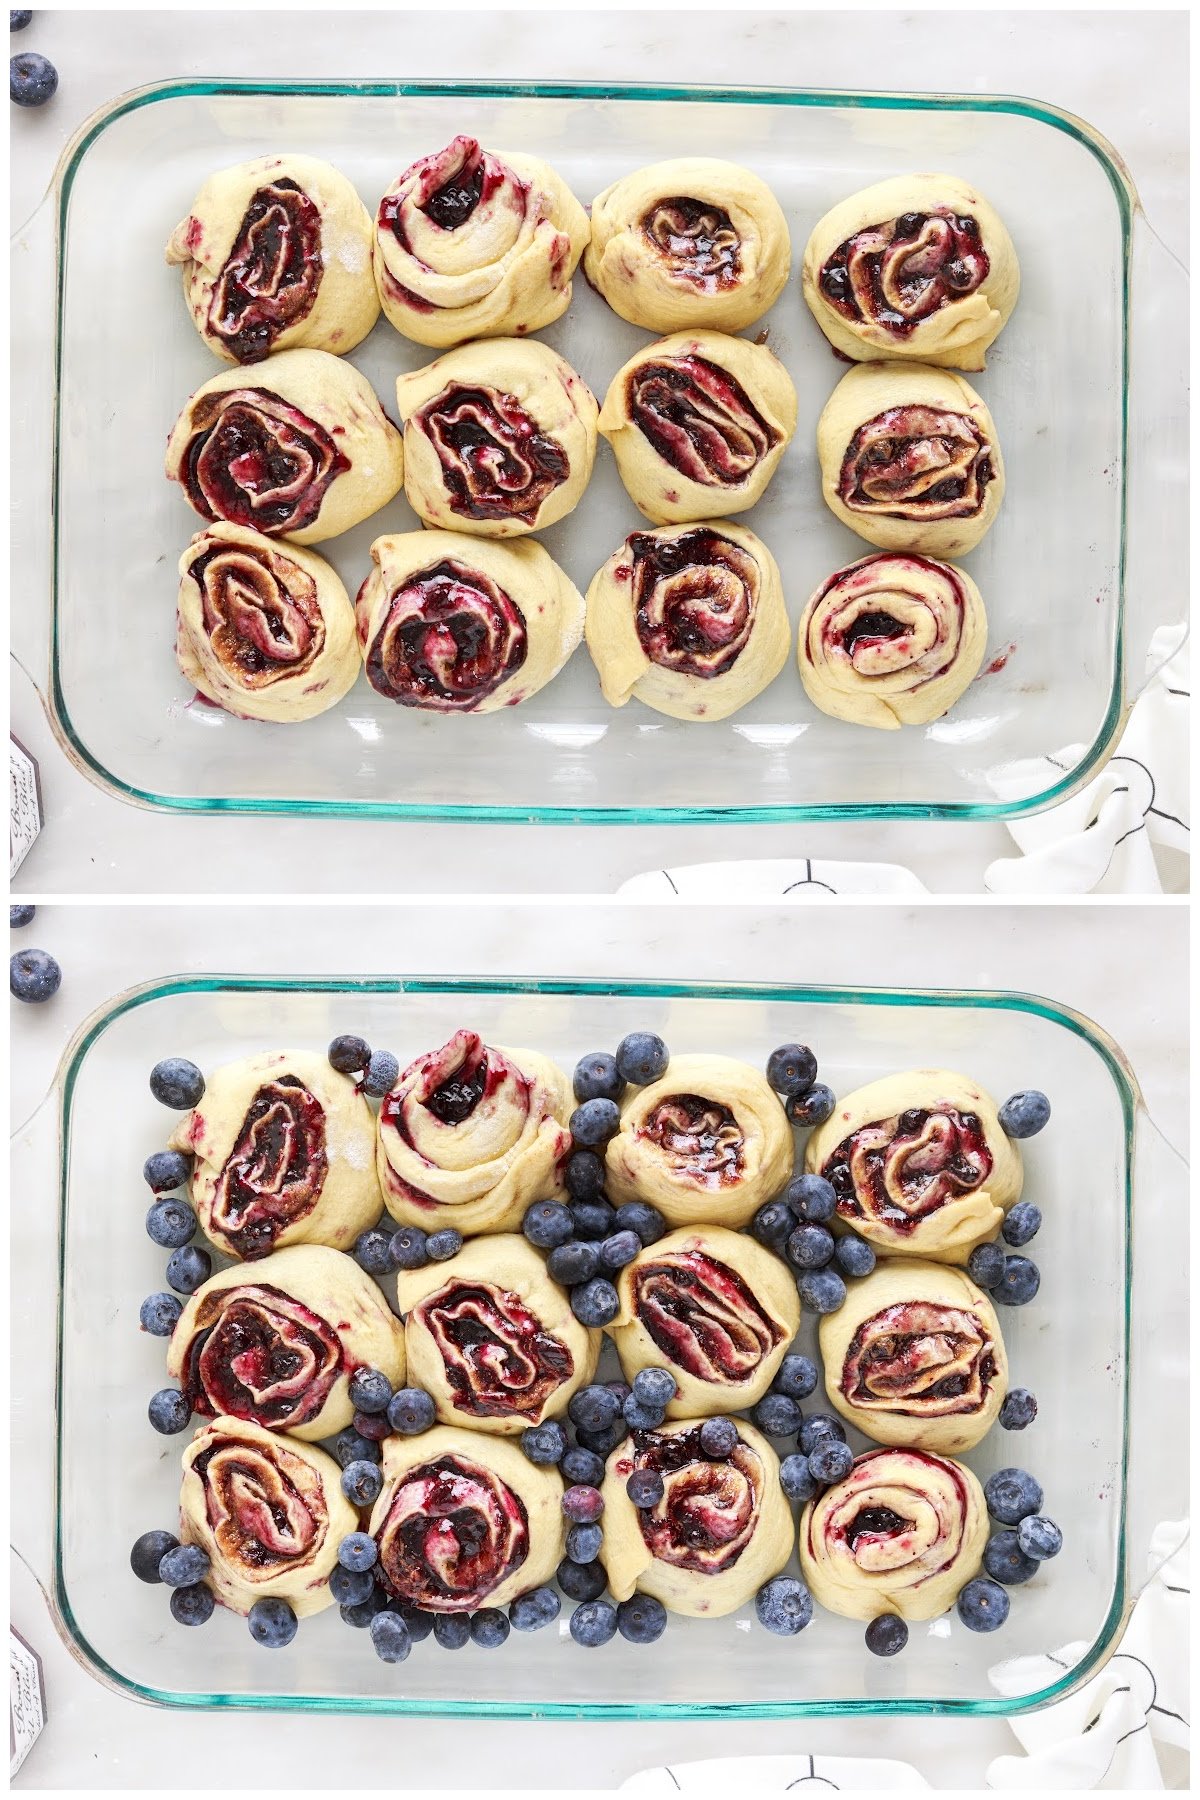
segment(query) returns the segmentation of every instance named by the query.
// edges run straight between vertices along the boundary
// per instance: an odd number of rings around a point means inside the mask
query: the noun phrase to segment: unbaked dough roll
[[[686,1420],[667,1424],[657,1431],[637,1431],[609,1457],[602,1490],[605,1501],[602,1557],[613,1599],[624,1601],[636,1590],[657,1597],[669,1610],[690,1617],[720,1617],[735,1612],[787,1563],[793,1545],[792,1513],[780,1487],[778,1458],[766,1440],[750,1425],[737,1419],[738,1443],[727,1458],[710,1458],[700,1444],[701,1421]],[[629,1498],[626,1483],[634,1469],[660,1471],[666,1490],[655,1507],[639,1510]]]
[[[519,1234],[505,1234],[470,1240],[456,1256],[397,1276],[398,1308],[404,1316],[408,1380],[433,1394],[442,1423],[510,1435],[563,1413],[573,1392],[593,1378],[602,1335],[582,1325],[571,1311],[568,1294],[549,1276],[544,1257]]]
[[[202,1547],[212,1564],[205,1579],[219,1601],[244,1616],[258,1599],[276,1597],[286,1600],[299,1618],[314,1614],[333,1604],[328,1585],[342,1537],[358,1529],[358,1512],[342,1492],[340,1464],[320,1448],[232,1417],[220,1416],[199,1430],[183,1455],[180,1541]]]
[[[385,1205],[396,1221],[430,1230],[452,1226],[464,1234],[513,1232],[533,1201],[558,1197],[563,1191],[563,1168],[572,1143],[567,1123],[574,1106],[569,1078],[552,1061],[533,1051],[488,1046],[471,1030],[459,1030],[445,1045],[418,1058],[401,1075],[380,1109],[378,1123],[378,1169]]]
[[[166,474],[180,485],[190,505],[206,521],[217,519],[299,543],[320,542],[352,528],[386,505],[402,487],[403,440],[363,376],[349,362],[319,350],[284,350],[247,372],[237,368],[209,379],[189,398],[167,440]]]
[[[236,716],[282,723],[303,721],[333,707],[349,692],[361,670],[353,605],[334,569],[314,552],[277,543],[248,528],[219,522],[193,537],[179,562],[176,657],[182,674],[205,698]]]
[[[379,301],[371,266],[372,219],[348,178],[327,163],[306,155],[264,156],[215,173],[204,184],[167,244],[166,261],[182,266],[184,292],[193,321],[205,344],[226,362],[257,363],[273,351],[301,347],[345,354],[367,337],[378,317]]]
[[[694,1418],[752,1407],[766,1392],[800,1324],[800,1303],[792,1274],[780,1258],[747,1235],[715,1226],[677,1230],[645,1249],[622,1270],[618,1283],[621,1309],[607,1329],[616,1346],[625,1379],[631,1382],[637,1371],[649,1366],[667,1367],[677,1382],[676,1394],[666,1410],[669,1418]]]
[[[674,334],[642,349],[614,376],[600,413],[599,430],[611,442],[624,486],[640,511],[655,524],[728,516],[749,509],[762,497],[796,429],[797,393],[785,368],[765,345],[712,331]]]
[[[846,1420],[876,1442],[958,1454],[980,1442],[996,1420],[1007,1389],[1007,1361],[1001,1330],[990,1300],[961,1269],[889,1257],[864,1280],[851,1284],[845,1306],[820,1320],[820,1346],[830,1400]]]
[[[419,343],[443,349],[471,338],[523,335],[540,329],[562,316],[571,301],[572,277],[590,232],[587,214],[557,172],[535,156],[484,150],[475,138],[458,135],[442,150],[417,160],[396,181],[379,204],[374,229],[374,272],[384,313],[399,332]]]
[[[583,636],[584,598],[538,542],[528,538],[504,543],[462,533],[430,530],[377,538],[370,548],[374,567],[360,589],[356,604],[359,640],[369,682],[380,693],[399,704],[442,713],[484,713],[519,704],[546,685],[568,661]]]
[[[890,1611],[911,1622],[923,1622],[946,1612],[962,1587],[978,1574],[989,1532],[986,1505],[980,1484],[969,1468],[953,1460],[913,1449],[879,1449],[858,1456],[849,1474],[805,1507],[798,1530],[801,1570],[817,1603],[842,1616],[867,1621]]]
[[[748,169],[716,158],[692,157],[659,162],[613,183],[594,199],[591,212],[591,237],[585,252],[584,273],[618,315],[637,325],[660,333],[699,327],[735,332],[756,321],[777,300],[789,277],[791,250],[787,222],[767,183]]]
[[[497,1607],[551,1579],[562,1555],[564,1529],[561,1509],[563,1484],[556,1469],[531,1463],[518,1446],[499,1437],[439,1425],[415,1437],[385,1439],[383,1451],[383,1487],[372,1513],[369,1529],[379,1548],[378,1574],[391,1594],[421,1609],[436,1613],[472,1612],[485,1605]]]
[[[396,1388],[403,1384],[405,1367],[403,1329],[379,1288],[351,1257],[321,1246],[298,1245],[277,1251],[252,1266],[234,1264],[205,1281],[187,1303],[173,1333],[168,1352],[168,1372],[179,1381],[195,1415],[227,1415],[310,1441],[327,1438],[350,1424],[355,1409],[348,1395],[349,1378],[361,1366],[380,1370]]]
[[[169,1142],[172,1149],[195,1153],[189,1195],[205,1235],[228,1256],[252,1260],[291,1244],[317,1244],[348,1251],[360,1233],[377,1220],[383,1207],[374,1165],[375,1119],[353,1079],[334,1070],[325,1057],[308,1052],[267,1052],[219,1067],[208,1077],[202,1102],[180,1121]]]
[[[986,352],[1009,318],[1019,293],[1019,266],[1010,236],[993,208],[972,185],[946,174],[914,174],[893,178],[859,191],[829,211],[814,228],[803,256],[802,277],[805,299],[833,348],[859,362],[905,357],[940,366],[974,371],[984,369]]]
[[[979,670],[987,643],[987,620],[980,592],[965,569],[914,554],[878,552],[835,572],[812,594],[799,625],[799,672],[808,697],[822,712],[851,723],[884,729],[927,723],[945,714],[965,692]]]
[[[880,1256],[917,1256],[963,1266],[975,1245],[994,1235],[1006,1211],[1020,1196],[1023,1174],[1019,1150],[1001,1129],[994,1100],[981,1086],[962,1075],[942,1070],[916,1070],[880,1079],[841,1098],[831,1118],[811,1133],[805,1149],[805,1166],[830,1180],[837,1195],[837,1220],[870,1241]]]
[[[992,524],[1004,494],[1005,476],[995,425],[987,405],[962,376],[937,368],[895,361],[860,365],[847,373],[834,390],[818,421],[817,440],[824,498],[835,515],[861,537],[886,549],[915,550],[938,557],[953,557],[974,549]]]
[[[734,1227],[746,1224],[760,1205],[780,1192],[793,1173],[793,1134],[780,1101],[757,1068],[726,1056],[693,1054],[673,1057],[663,1078],[635,1091],[622,1107],[620,1129],[606,1150],[607,1191],[616,1205],[636,1199],[651,1202],[672,1225],[716,1224]]]
[[[397,380],[397,402],[404,429],[406,497],[425,524],[492,536],[511,537],[550,526],[574,510],[590,478],[596,454],[598,406],[588,386],[562,358],[541,342],[514,338],[468,344]]]
[[[790,659],[791,637],[778,567],[765,544],[744,525],[714,520],[632,533],[595,575],[587,594],[586,639],[607,702],[622,707],[632,696],[667,716],[709,722],[725,719],[762,693]]]

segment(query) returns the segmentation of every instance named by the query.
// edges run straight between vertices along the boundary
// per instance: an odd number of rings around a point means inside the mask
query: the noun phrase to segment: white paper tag
[[[43,823],[37,765],[21,745],[10,736],[10,879],[18,870],[39,834]]]
[[[45,1724],[45,1707],[44,1684],[40,1659],[20,1635],[10,1626],[10,1779],[16,1774]]]

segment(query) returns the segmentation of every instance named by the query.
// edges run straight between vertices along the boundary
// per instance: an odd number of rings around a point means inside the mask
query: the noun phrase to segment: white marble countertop
[[[927,12],[863,13],[707,12],[677,11],[541,12],[425,13],[291,12],[284,32],[276,12],[40,13],[19,43],[51,56],[62,78],[53,104],[12,118],[12,218],[19,227],[38,206],[63,145],[84,116],[119,92],[153,80],[187,75],[358,76],[639,79],[652,72],[677,82],[765,85],[790,81],[812,87],[1015,93],[1051,101],[1082,116],[1113,140],[1133,173],[1151,221],[1179,256],[1187,255],[1187,19],[1182,13]],[[272,819],[273,866],[306,868],[313,891],[522,892],[610,893],[626,878],[664,859],[679,864],[729,857],[809,856],[904,863],[934,892],[980,892],[985,865],[1013,848],[1004,826],[912,822],[672,829],[406,825],[381,831],[354,821]],[[181,868],[199,891],[246,891],[246,857],[260,827],[239,818],[161,815],[138,810],[97,790],[60,753],[28,677],[14,671],[12,728],[39,760],[49,823],[16,882],[24,894],[164,892]],[[22,502],[46,511],[44,472],[31,470]]]

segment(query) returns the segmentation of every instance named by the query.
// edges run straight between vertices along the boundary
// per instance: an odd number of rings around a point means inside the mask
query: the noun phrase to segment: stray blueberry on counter
[[[666,1221],[658,1209],[646,1202],[632,1201],[622,1205],[616,1210],[615,1221],[618,1232],[629,1230],[636,1234],[642,1247],[646,1247],[658,1241],[666,1232]]]
[[[567,1484],[578,1485],[599,1486],[604,1479],[605,1467],[603,1459],[588,1449],[573,1447],[567,1450],[560,1463],[560,1471]]]
[[[401,1663],[409,1656],[412,1646],[412,1637],[406,1621],[397,1613],[385,1608],[371,1619],[369,1629],[373,1647],[377,1656],[386,1663]]]
[[[351,1570],[339,1564],[331,1570],[328,1580],[329,1593],[339,1605],[355,1607],[365,1605],[370,1599],[375,1587],[374,1573],[370,1570]]]
[[[164,1150],[153,1153],[143,1165],[143,1177],[153,1192],[164,1193],[176,1190],[186,1185],[189,1179],[192,1165],[191,1158],[175,1150]]]
[[[33,15],[32,10],[10,10],[10,33],[18,32],[26,28],[31,22]],[[31,915],[34,909],[30,908],[12,908],[11,911],[28,911]]]
[[[510,1621],[506,1614],[498,1608],[484,1608],[472,1615],[470,1622],[470,1634],[473,1642],[483,1648],[496,1648],[505,1644],[510,1632]]]
[[[1037,1090],[1027,1090],[1010,1096],[999,1109],[998,1118],[1001,1127],[1008,1136],[1015,1139],[1026,1139],[1039,1133],[1048,1123],[1051,1112],[1050,1102],[1045,1094]]]
[[[388,1403],[386,1411],[387,1423],[400,1435],[416,1435],[430,1429],[436,1421],[436,1408],[433,1396],[426,1391],[412,1386],[397,1390]]]
[[[642,1404],[648,1407],[665,1409],[675,1397],[677,1392],[677,1382],[671,1372],[664,1367],[650,1365],[638,1370],[632,1380],[632,1394]]]
[[[600,1562],[578,1563],[565,1556],[557,1567],[556,1579],[563,1594],[571,1600],[584,1602],[596,1599],[603,1593],[607,1585],[606,1572]]]
[[[604,1500],[599,1488],[578,1484],[564,1490],[561,1502],[562,1513],[571,1523],[592,1524],[599,1520],[604,1510]]]
[[[822,1084],[814,1084],[804,1095],[789,1097],[785,1103],[785,1110],[792,1123],[802,1128],[815,1127],[825,1122],[832,1114],[836,1107],[836,1097],[828,1087]]]
[[[385,1413],[393,1392],[390,1381],[381,1371],[366,1367],[358,1367],[351,1376],[348,1385],[349,1398],[356,1410],[367,1413]]]
[[[967,1263],[967,1271],[973,1281],[985,1291],[993,1289],[1003,1278],[1006,1258],[1002,1245],[997,1240],[978,1244],[970,1253]]]
[[[639,1510],[650,1510],[659,1504],[665,1494],[665,1484],[662,1476],[658,1471],[650,1469],[636,1469],[630,1473],[626,1483],[626,1491],[631,1502]]]
[[[151,1240],[162,1248],[177,1249],[189,1243],[199,1229],[196,1214],[186,1201],[174,1197],[154,1202],[148,1210],[145,1221],[146,1231]]]
[[[595,1099],[603,1099],[615,1102],[620,1100],[624,1084],[617,1067],[616,1057],[606,1052],[592,1052],[580,1059],[575,1068],[573,1076],[573,1093],[577,1102],[581,1103]]]
[[[959,1618],[966,1627],[975,1632],[988,1633],[1000,1628],[1008,1617],[1010,1606],[1009,1598],[1003,1587],[987,1577],[977,1577],[966,1584],[957,1597],[956,1606]]]
[[[834,1252],[834,1241],[831,1233],[824,1226],[804,1223],[800,1225],[789,1237],[786,1248],[787,1261],[796,1269],[805,1270],[823,1269],[831,1262]]]
[[[759,1621],[768,1631],[781,1636],[794,1636],[806,1627],[812,1618],[813,1608],[812,1597],[803,1583],[797,1578],[781,1575],[765,1583],[755,1595],[755,1610]]]
[[[1021,1520],[1039,1512],[1044,1498],[1043,1488],[1030,1474],[1016,1467],[1007,1467],[993,1473],[984,1481],[984,1494],[989,1513],[1002,1524],[1017,1526]]]
[[[1005,1242],[1014,1248],[1019,1248],[1030,1242],[1040,1229],[1042,1222],[1042,1212],[1033,1202],[1020,1201],[1009,1210],[1001,1226],[1001,1234]]]
[[[1030,1390],[1022,1388],[1009,1389],[998,1415],[1001,1428],[1008,1430],[1023,1430],[1037,1417],[1037,1400]]]
[[[796,1502],[805,1503],[815,1496],[819,1485],[810,1468],[808,1458],[796,1451],[781,1459],[779,1470],[780,1484],[787,1498]]]
[[[640,1239],[634,1231],[624,1229],[602,1240],[599,1246],[599,1256],[602,1266],[611,1271],[617,1271],[633,1261],[643,1247]]]
[[[781,1253],[798,1222],[797,1217],[783,1200],[775,1200],[767,1203],[758,1209],[750,1224],[750,1234],[765,1246]]]
[[[335,1458],[344,1470],[359,1462],[378,1464],[381,1459],[381,1452],[377,1443],[368,1439],[351,1427],[347,1427],[335,1438],[334,1449]]]
[[[618,1293],[612,1283],[602,1277],[598,1277],[571,1290],[570,1301],[572,1312],[583,1325],[597,1328],[605,1326],[616,1316],[620,1306]]]
[[[843,1275],[859,1279],[870,1274],[876,1266],[876,1255],[870,1244],[853,1233],[835,1240],[834,1259]]]
[[[392,1253],[392,1233],[380,1227],[373,1227],[361,1232],[356,1240],[352,1255],[361,1268],[370,1275],[380,1278],[392,1272],[396,1266]]]
[[[366,1572],[374,1568],[378,1560],[378,1549],[372,1537],[364,1532],[352,1532],[342,1538],[338,1547],[338,1563],[344,1568],[356,1573]]]
[[[572,1200],[589,1201],[602,1197],[605,1177],[604,1160],[592,1150],[576,1150],[568,1159],[565,1172],[565,1185]]]
[[[609,1642],[617,1633],[617,1609],[611,1602],[599,1599],[583,1602],[573,1610],[569,1623],[570,1633],[575,1642],[584,1647],[599,1647]]]
[[[820,1315],[826,1315],[835,1312],[844,1304],[846,1297],[845,1282],[835,1269],[828,1267],[806,1270],[797,1277],[797,1289],[804,1307]]]
[[[551,1250],[547,1260],[547,1270],[551,1277],[565,1287],[580,1286],[595,1277],[599,1270],[601,1259],[599,1246],[595,1243],[578,1240],[571,1240]]]
[[[373,1051],[366,1070],[361,1080],[361,1090],[364,1095],[381,1100],[387,1097],[398,1080],[400,1070],[398,1058],[389,1051]]]
[[[427,1235],[421,1228],[410,1225],[401,1227],[390,1236],[390,1260],[397,1270],[410,1270],[425,1266],[429,1260]]]
[[[907,1623],[899,1615],[887,1613],[878,1616],[869,1623],[865,1633],[865,1645],[871,1653],[880,1657],[891,1657],[903,1650],[908,1642],[909,1633]]]
[[[576,1233],[571,1214],[565,1205],[557,1201],[544,1200],[535,1203],[526,1210],[522,1220],[522,1231],[527,1240],[537,1248],[548,1251],[568,1241]]]
[[[636,1593],[617,1606],[617,1628],[623,1638],[633,1644],[647,1644],[655,1642],[662,1636],[667,1626],[668,1618],[665,1606],[655,1597],[642,1593]]]
[[[615,1060],[618,1072],[624,1082],[641,1087],[647,1086],[661,1078],[666,1072],[669,1062],[669,1052],[663,1039],[655,1034],[646,1032],[634,1032],[623,1038],[616,1051]]]
[[[182,1302],[174,1295],[163,1291],[149,1296],[142,1302],[139,1314],[141,1328],[152,1336],[163,1338],[170,1337],[182,1311]]]
[[[178,1388],[164,1388],[153,1395],[148,1406],[148,1418],[153,1428],[164,1435],[174,1435],[186,1429],[191,1419],[191,1411],[188,1401]]]
[[[469,1619],[464,1613],[435,1615],[433,1633],[435,1641],[443,1648],[450,1650],[462,1649],[470,1639],[470,1630]]]
[[[616,1211],[607,1200],[601,1198],[594,1201],[576,1202],[569,1207],[574,1234],[579,1239],[591,1242],[598,1242],[613,1234],[616,1228]]]
[[[348,1075],[361,1074],[369,1068],[372,1053],[369,1045],[360,1037],[349,1035],[339,1035],[329,1044],[327,1055],[331,1066],[338,1072]]]
[[[817,1071],[817,1059],[809,1047],[798,1044],[788,1044],[773,1050],[765,1067],[768,1081],[775,1093],[788,1097],[803,1095],[813,1086]]]
[[[32,52],[25,52],[10,58],[10,100],[23,107],[38,107],[48,102],[56,92],[59,78],[56,68],[42,55]]]
[[[542,1586],[518,1597],[509,1604],[509,1622],[514,1630],[526,1632],[539,1630],[550,1624],[558,1617],[561,1607],[559,1595],[550,1587]]]
[[[551,1420],[527,1428],[520,1434],[520,1445],[528,1460],[538,1466],[558,1466],[567,1450],[567,1438],[563,1426],[555,1420]]]
[[[987,1542],[983,1556],[983,1566],[990,1577],[1004,1585],[1017,1585],[1030,1579],[1037,1571],[1037,1562],[1022,1551],[1016,1532],[1010,1529],[995,1533]]]
[[[215,1599],[210,1589],[203,1582],[177,1588],[171,1594],[169,1605],[170,1612],[177,1623],[190,1627],[202,1625],[211,1617],[215,1607]]]
[[[773,1391],[787,1395],[795,1400],[801,1400],[811,1395],[817,1386],[818,1372],[816,1365],[809,1357],[798,1353],[792,1353],[784,1357],[772,1383]]]
[[[191,1295],[210,1277],[212,1270],[212,1261],[210,1253],[195,1245],[189,1244],[173,1251],[166,1265],[166,1276],[169,1286],[177,1293]]]
[[[183,1058],[168,1058],[157,1063],[152,1070],[149,1079],[150,1090],[155,1098],[172,1110],[187,1111],[195,1107],[203,1097],[205,1086],[203,1074],[195,1064]]]
[[[424,1611],[396,1598],[387,1599],[384,1610],[396,1614],[406,1624],[412,1643],[424,1642],[431,1634],[434,1626],[434,1615]]]
[[[806,1455],[811,1455],[818,1443],[831,1437],[835,1438],[842,1442],[846,1442],[846,1432],[841,1420],[832,1415],[820,1413],[811,1413],[805,1417],[799,1428],[799,1449]]]
[[[702,1423],[700,1431],[700,1445],[706,1456],[714,1460],[723,1460],[729,1457],[737,1447],[739,1436],[735,1421],[724,1416],[718,1415],[707,1419]]]
[[[435,1262],[445,1262],[459,1253],[463,1246],[463,1237],[455,1228],[444,1228],[426,1237],[425,1249],[428,1259]]]
[[[802,1418],[800,1406],[794,1398],[782,1392],[769,1392],[753,1407],[752,1416],[755,1424],[767,1437],[779,1437],[792,1436],[800,1430]]]
[[[571,1420],[578,1428],[593,1431],[603,1431],[614,1425],[621,1414],[622,1402],[616,1393],[604,1384],[594,1382],[577,1390],[568,1403],[568,1414]]]
[[[824,1224],[834,1217],[836,1210],[836,1193],[831,1183],[823,1176],[813,1173],[804,1173],[792,1179],[785,1192],[786,1203],[800,1220],[813,1224]]]
[[[178,1547],[178,1539],[171,1532],[164,1530],[152,1530],[142,1534],[135,1542],[130,1553],[130,1567],[139,1580],[149,1584],[161,1584],[160,1565],[168,1552]]]
[[[10,993],[17,999],[25,1003],[40,1004],[50,1000],[60,987],[62,976],[61,968],[55,959],[42,950],[30,948],[16,952],[10,958]]]
[[[997,1304],[1012,1306],[1026,1305],[1035,1298],[1040,1288],[1040,1269],[1031,1259],[1019,1255],[1005,1257],[1005,1266],[1000,1281],[991,1289],[991,1295]]]
[[[826,1437],[819,1440],[809,1455],[809,1470],[817,1481],[830,1486],[846,1477],[854,1463],[854,1454],[847,1443],[832,1437]]]
[[[278,1597],[265,1597],[256,1601],[250,1609],[247,1622],[250,1634],[259,1645],[272,1649],[285,1647],[294,1639],[298,1626],[297,1616],[289,1604]]]
[[[10,930],[25,928],[32,922],[36,914],[36,906],[28,904],[10,905]],[[23,18],[26,25],[32,15],[10,13],[10,18]],[[15,26],[11,29],[20,29],[20,26]]]
[[[599,1524],[577,1524],[570,1527],[566,1535],[565,1544],[566,1555],[571,1561],[583,1565],[595,1562],[600,1554],[603,1542],[603,1530]]]
[[[341,1476],[341,1485],[343,1493],[352,1504],[362,1509],[373,1504],[382,1489],[382,1473],[374,1462],[362,1458],[351,1462],[344,1467]]]
[[[1017,1538],[1021,1549],[1025,1555],[1037,1562],[1048,1560],[1058,1555],[1062,1548],[1063,1540],[1060,1528],[1050,1519],[1043,1515],[1030,1515],[1023,1518],[1017,1526]]]
[[[178,1544],[164,1553],[159,1566],[159,1580],[170,1588],[181,1588],[203,1581],[210,1571],[210,1558],[200,1546],[188,1544]]]
[[[573,1142],[584,1149],[594,1149],[607,1143],[618,1132],[620,1125],[620,1111],[612,1099],[596,1098],[584,1101],[571,1115],[569,1126]]]

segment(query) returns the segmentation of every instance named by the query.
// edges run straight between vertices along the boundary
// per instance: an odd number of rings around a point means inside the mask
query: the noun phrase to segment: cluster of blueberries
[[[1040,1270],[1030,1257],[1007,1254],[1000,1241],[994,1240],[977,1245],[968,1258],[968,1275],[998,1303],[1010,1306],[1026,1305],[1036,1297],[1040,1287]],[[1018,1141],[1038,1134],[1049,1121],[1051,1109],[1047,1095],[1034,1089],[1012,1095],[997,1112],[1000,1124],[1006,1135]],[[1009,1210],[1001,1226],[1001,1240],[1013,1250],[1022,1248],[1034,1238],[1043,1223],[1041,1211],[1033,1202],[1019,1201]],[[1030,1423],[1032,1413],[1022,1423]]]
[[[130,1561],[134,1574],[145,1583],[162,1583],[171,1589],[170,1611],[177,1622],[187,1626],[204,1625],[214,1612],[215,1599],[207,1580],[211,1565],[207,1553],[198,1545],[184,1545],[167,1530],[151,1530],[139,1536],[132,1548]],[[252,1604],[247,1623],[253,1639],[267,1648],[280,1648],[290,1643],[297,1631],[297,1617],[288,1602],[275,1597],[264,1597]]]
[[[152,1336],[170,1338],[184,1307],[179,1295],[191,1296],[213,1272],[210,1252],[192,1242],[199,1229],[197,1215],[180,1191],[188,1185],[193,1165],[193,1157],[172,1149],[152,1152],[143,1166],[143,1176],[154,1197],[146,1215],[145,1228],[152,1242],[171,1252],[165,1269],[169,1290],[151,1294],[142,1301],[139,1316],[142,1329]],[[156,1064],[150,1074],[150,1088],[156,1099],[173,1110],[188,1111],[198,1104],[206,1089],[203,1074],[195,1064],[183,1058],[168,1058]],[[153,1428],[166,1435],[175,1435],[188,1427],[192,1416],[186,1398],[178,1388],[166,1387],[153,1394],[147,1411]],[[180,1584],[163,1577],[172,1587],[181,1588]],[[180,1605],[204,1605],[189,1600]]]
[[[1018,1468],[1007,1467],[993,1473],[983,1485],[989,1515],[1004,1528],[992,1535],[984,1550],[983,1563],[987,1573],[968,1582],[957,1596],[956,1607],[960,1621],[972,1631],[992,1632],[1004,1624],[1011,1608],[1006,1588],[1030,1580],[1041,1563],[1056,1556],[1063,1546],[1062,1532],[1054,1521],[1040,1512],[1044,1497],[1042,1487],[1032,1475]]]
[[[38,107],[49,101],[57,90],[58,74],[53,64],[39,53],[26,51],[10,58],[10,100],[23,107]],[[10,34],[24,30],[29,26],[34,16],[32,10],[10,10]]]
[[[61,985],[62,971],[56,960],[43,950],[27,946],[10,955],[10,992],[13,997],[28,1004],[41,1004],[52,998]],[[37,909],[31,904],[10,905],[10,930],[21,930],[32,924]]]

